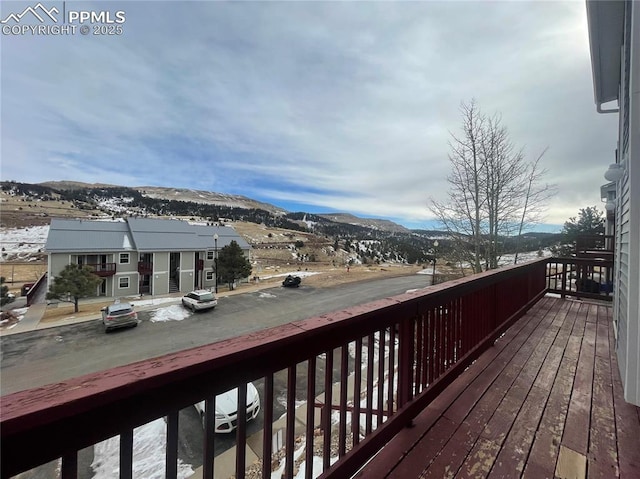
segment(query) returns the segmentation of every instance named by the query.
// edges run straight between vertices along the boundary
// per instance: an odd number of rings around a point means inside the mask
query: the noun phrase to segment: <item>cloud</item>
[[[576,2],[182,2],[91,3],[92,7],[126,10],[123,36],[54,37],[4,36],[2,52],[2,178],[36,182],[57,179],[136,185],[175,186],[241,194],[277,204],[284,202],[416,222],[429,220],[428,197],[445,197],[449,133],[460,128],[459,102],[475,98],[486,113],[500,112],[514,140],[532,159],[548,146],[543,164],[560,190],[549,209],[548,221],[561,223],[580,208],[597,203],[602,174],[613,158],[616,118],[597,115],[594,109],[584,5]]]

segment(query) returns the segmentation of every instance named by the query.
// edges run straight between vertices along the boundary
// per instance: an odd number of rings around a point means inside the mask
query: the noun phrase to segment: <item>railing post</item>
[[[406,320],[400,322],[399,329],[399,339],[398,378],[398,404],[399,409],[409,402],[412,397],[412,381],[413,367],[414,345],[412,331],[413,333],[413,322]]]

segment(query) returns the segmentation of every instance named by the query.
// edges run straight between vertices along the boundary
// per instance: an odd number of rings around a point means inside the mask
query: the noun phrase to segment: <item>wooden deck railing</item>
[[[570,296],[581,298],[599,299],[608,301],[612,301],[613,285],[613,260],[605,259],[570,258],[552,258],[548,261],[547,274],[547,291],[559,294],[563,297]]]
[[[203,447],[203,478],[213,478],[215,468],[213,427],[216,394],[239,386],[238,404],[244,404],[247,381],[264,381],[262,445],[262,478],[270,478],[276,436],[274,411],[276,376],[285,373],[287,411],[282,432],[284,451],[284,477],[293,477],[296,448],[307,446],[302,457],[310,466],[314,455],[320,454],[324,477],[350,477],[380,449],[387,441],[403,428],[479,355],[546,292],[547,260],[539,260],[441,284],[436,286],[208,345],[1,397],[2,417],[0,421],[2,477],[9,477],[61,457],[62,478],[77,478],[78,451],[108,438],[120,435],[120,477],[133,477],[133,429],[158,418],[167,418],[165,477],[177,477],[179,410],[206,399],[205,428]],[[245,411],[241,406],[236,433],[236,478],[245,478],[247,430]],[[314,407],[307,407],[304,428],[296,430],[296,401],[322,405],[323,414],[317,415]],[[306,467],[306,479],[318,474]]]
[[[84,266],[91,268],[94,274],[101,277],[105,277],[114,276],[116,273],[116,263],[112,262],[108,262],[106,263],[88,263]]]

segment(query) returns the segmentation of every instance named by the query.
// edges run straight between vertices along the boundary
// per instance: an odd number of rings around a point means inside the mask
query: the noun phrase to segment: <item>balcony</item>
[[[153,262],[149,262],[142,261],[138,262],[138,273],[142,275],[149,275],[153,274]]]
[[[100,277],[109,277],[115,275],[116,271],[116,263],[89,263],[85,265],[92,269],[94,274]]]
[[[1,397],[2,477],[8,477],[58,459],[63,479],[77,477],[79,450],[119,434],[119,477],[133,477],[134,428],[161,417],[166,419],[166,457],[163,474],[170,479],[178,475],[179,411],[203,399],[206,403],[202,464],[194,477],[249,477],[272,477],[272,466],[278,466],[287,479],[304,467],[304,477],[443,477],[447,476],[532,477],[640,477],[640,410],[624,402],[612,343],[610,295],[600,293],[598,303],[575,300],[586,293],[576,288],[578,263],[586,259],[545,259],[476,275],[399,296],[220,342]],[[240,407],[233,469],[214,455],[215,395],[239,386],[239,404],[244,404],[247,381],[263,381],[263,430],[249,441],[244,408]],[[279,393],[287,404],[285,417],[278,419],[273,411]]]

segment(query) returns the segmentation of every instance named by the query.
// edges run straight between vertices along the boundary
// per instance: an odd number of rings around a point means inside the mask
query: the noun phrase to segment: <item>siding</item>
[[[619,210],[617,214],[617,244],[618,248],[616,298],[614,314],[617,319],[617,341],[616,348],[625,397],[627,401],[640,406],[640,214],[640,54],[640,7],[632,2],[627,2],[625,14],[625,42],[623,56],[626,64],[622,66],[621,102],[621,112],[619,142],[620,159],[627,161],[627,172],[619,184]]]

